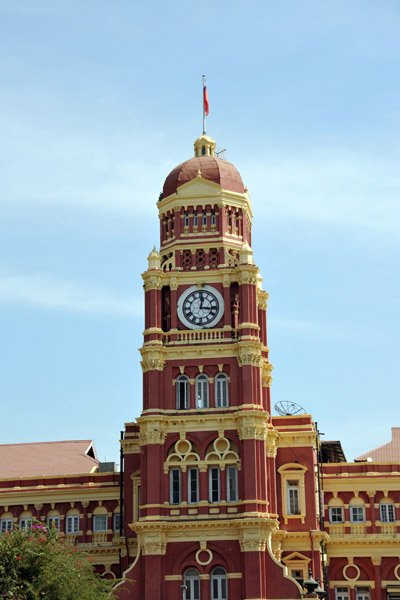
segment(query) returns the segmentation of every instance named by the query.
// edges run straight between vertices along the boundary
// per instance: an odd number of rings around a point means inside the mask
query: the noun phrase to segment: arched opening
[[[218,567],[212,571],[211,578],[211,600],[228,600],[228,596],[227,575],[225,569]]]

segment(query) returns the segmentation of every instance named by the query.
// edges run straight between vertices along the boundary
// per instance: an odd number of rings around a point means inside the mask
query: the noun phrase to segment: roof
[[[391,427],[392,435],[392,439],[391,441],[365,453],[356,458],[355,457],[355,461],[378,461],[382,462],[399,461],[400,459],[400,427]]]
[[[0,445],[0,479],[31,477],[81,474],[90,473],[97,469],[99,463],[92,440],[74,440],[65,441],[30,443]]]
[[[165,198],[176,192],[178,187],[196,178],[199,170],[202,178],[218,184],[225,190],[240,193],[244,193],[244,186],[240,175],[235,166],[223,159],[219,159],[212,156],[196,156],[182,163],[173,169],[166,178],[163,189],[163,197]]]
[[[322,463],[329,463],[346,462],[346,458],[340,441],[327,441],[323,440],[325,441],[321,441],[321,447]]]

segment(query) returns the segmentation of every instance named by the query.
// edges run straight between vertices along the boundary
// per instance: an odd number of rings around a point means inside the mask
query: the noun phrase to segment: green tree
[[[105,600],[112,597],[112,587],[115,582],[102,578],[95,573],[93,565],[93,559],[87,554],[68,544],[63,536],[59,536],[55,529],[48,529],[40,523],[34,523],[30,529],[26,530],[15,529],[0,536],[0,599],[27,600]]]

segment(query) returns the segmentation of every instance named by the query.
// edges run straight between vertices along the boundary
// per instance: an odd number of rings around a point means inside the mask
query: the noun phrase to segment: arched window
[[[185,596],[185,600],[200,600],[200,582],[199,573],[196,569],[192,568],[185,571],[184,575],[183,582],[186,587]]]
[[[203,156],[206,155],[206,150],[205,146],[202,146],[202,154]]]
[[[196,381],[196,408],[209,408],[209,388],[208,377],[203,374],[197,376]]]
[[[193,217],[193,224],[194,226],[198,226],[198,216],[197,211],[195,211]]]
[[[184,226],[187,227],[189,226],[189,215],[187,211],[184,214]]]
[[[205,208],[203,211],[202,222],[202,224],[203,226],[207,225],[207,214]]]
[[[216,567],[212,572],[211,577],[211,600],[228,600],[227,577],[226,570],[220,567]]]
[[[212,210],[211,213],[211,225],[216,225],[216,219],[215,210]]]
[[[190,405],[190,387],[189,378],[185,375],[181,375],[177,378],[176,385],[176,401],[178,410],[182,410],[189,409]]]
[[[221,373],[216,376],[215,381],[215,407],[228,407],[229,403],[228,390],[228,379],[226,375]]]

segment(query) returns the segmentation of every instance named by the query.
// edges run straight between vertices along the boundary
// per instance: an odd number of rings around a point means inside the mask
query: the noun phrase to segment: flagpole
[[[203,84],[203,124],[203,135],[206,135],[206,121],[205,102],[204,94],[205,82],[205,75],[202,76]]]

